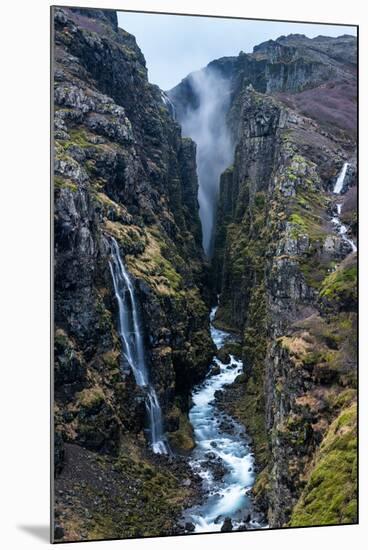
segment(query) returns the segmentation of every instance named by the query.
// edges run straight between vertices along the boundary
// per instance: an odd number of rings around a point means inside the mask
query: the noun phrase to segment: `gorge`
[[[220,175],[231,164],[233,156],[233,146],[226,120],[226,115],[230,102],[230,83],[216,70],[206,67],[206,69],[191,74],[187,77],[192,91],[192,102],[186,103],[176,100],[176,94],[180,95],[180,85],[167,93],[174,107],[175,117],[182,127],[183,135],[191,138],[196,143],[197,149],[196,161],[199,184],[198,196],[199,210],[199,216],[201,221],[203,238],[202,243],[205,254],[210,257],[213,251],[213,237],[218,197]]]
[[[115,11],[67,7],[53,9],[55,308],[54,353],[54,540],[62,542],[314,525],[348,524],[357,522],[357,278],[356,37],[350,36],[309,38],[295,34],[262,43],[251,53],[216,59],[166,92],[148,81],[145,60],[133,36],[119,27]]]

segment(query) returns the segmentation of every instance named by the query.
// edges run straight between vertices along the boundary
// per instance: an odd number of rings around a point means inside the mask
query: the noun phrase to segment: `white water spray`
[[[115,295],[118,303],[119,319],[119,331],[124,355],[133,372],[137,385],[146,389],[146,398],[145,402],[149,424],[150,440],[154,453],[167,454],[169,449],[163,430],[162,413],[156,392],[149,380],[145,357],[143,335],[134,287],[120,255],[118,244],[114,238],[110,237],[111,257],[109,264],[113,282]]]
[[[202,244],[206,255],[211,257],[213,245],[213,235],[219,188],[220,175],[233,161],[233,145],[226,122],[226,116],[230,101],[230,88],[229,81],[223,78],[219,73],[211,69],[207,68],[189,75],[190,83],[198,101],[198,108],[188,108],[179,121],[182,127],[183,135],[190,137],[194,140],[197,146],[197,169],[199,185],[198,200],[200,208],[199,212],[202,228],[203,239]]]
[[[340,194],[342,190],[343,187],[346,174],[349,163],[345,162],[347,163],[344,163],[343,167],[338,176],[335,184],[333,192],[336,194]]]
[[[169,111],[173,119],[176,120],[176,110],[175,106],[171,100],[168,96],[164,91],[161,91],[161,94],[162,100],[165,105]]]
[[[206,494],[204,501],[185,512],[184,519],[194,524],[195,532],[211,532],[220,531],[225,519],[230,517],[234,530],[245,524],[247,529],[265,528],[267,526],[262,516],[253,510],[249,494],[255,480],[254,456],[247,442],[246,433],[240,424],[218,409],[215,400],[215,393],[233,382],[243,371],[243,362],[230,355],[232,361],[227,366],[215,357],[214,364],[220,371],[216,374],[209,373],[204,382],[194,389],[192,395],[193,405],[189,413],[189,418],[194,430],[196,445],[190,461],[191,467],[202,479]],[[215,328],[211,323],[211,336],[218,350],[228,341],[232,341],[230,334]],[[211,310],[210,321],[214,320],[217,308]],[[222,475],[218,476],[218,467]]]

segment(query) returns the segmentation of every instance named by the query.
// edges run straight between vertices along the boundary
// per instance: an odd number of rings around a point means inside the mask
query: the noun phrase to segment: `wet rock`
[[[226,365],[230,364],[231,360],[231,358],[225,347],[224,347],[217,351],[216,355],[219,360],[225,365]]]
[[[191,522],[186,522],[185,525],[185,531],[189,533],[193,533],[195,530],[195,525]]]
[[[210,460],[212,460],[216,459],[217,455],[213,452],[209,451],[211,452],[208,452],[204,455]]]
[[[221,370],[220,365],[215,364],[215,365],[212,366],[211,371],[211,375],[217,376],[216,375],[220,374]]]
[[[233,526],[231,518],[227,517],[226,517],[223,524],[221,528],[221,532],[230,532],[233,530]]]
[[[221,522],[219,521],[221,521],[223,517],[222,515],[219,515],[215,518],[214,523],[217,524]]]

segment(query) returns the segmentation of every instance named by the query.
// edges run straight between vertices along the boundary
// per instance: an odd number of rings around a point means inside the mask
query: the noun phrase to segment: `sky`
[[[312,38],[319,35],[332,36],[339,36],[343,34],[356,35],[356,27],[331,25],[292,23],[254,20],[224,19],[218,18],[118,12],[119,26],[135,36],[146,60],[150,82],[157,84],[164,90],[168,90],[177,84],[188,74],[205,66],[214,59],[225,56],[238,55],[240,51],[251,52],[254,46],[268,40],[292,33],[300,33]]]

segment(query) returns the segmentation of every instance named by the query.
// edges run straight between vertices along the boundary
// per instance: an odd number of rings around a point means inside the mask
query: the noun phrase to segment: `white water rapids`
[[[337,216],[332,217],[331,222],[335,225],[338,232],[343,240],[349,244],[352,252],[356,252],[357,248],[354,242],[350,239],[349,239],[347,234],[348,232],[347,227],[341,222],[340,217],[342,207],[342,203],[338,203],[336,206],[337,212]],[[345,162],[337,178],[333,191],[334,194],[340,195],[343,188],[345,178],[347,170],[349,163]]]
[[[124,355],[133,373],[138,386],[145,388],[145,403],[148,417],[150,442],[154,453],[166,454],[170,451],[164,435],[161,409],[156,392],[149,379],[145,356],[143,332],[141,325],[138,307],[133,284],[122,260],[117,242],[114,238],[110,237],[111,258],[109,262],[114,288],[115,296],[118,303],[119,317],[119,331]]]
[[[186,511],[185,520],[193,524],[196,533],[220,531],[226,517],[231,519],[233,530],[244,526],[248,529],[265,527],[262,517],[252,511],[249,492],[255,482],[254,456],[250,449],[247,436],[243,427],[229,416],[218,409],[214,400],[216,391],[224,389],[227,385],[233,383],[237,376],[243,372],[243,363],[232,355],[230,364],[226,365],[214,357],[213,366],[219,368],[218,374],[209,373],[204,381],[193,390],[192,397],[193,405],[189,413],[189,418],[193,427],[196,445],[190,461],[191,468],[202,478],[205,495],[204,502]],[[211,335],[218,350],[231,338],[229,334],[214,327],[211,322]],[[212,309],[210,318],[212,322],[218,307]]]

